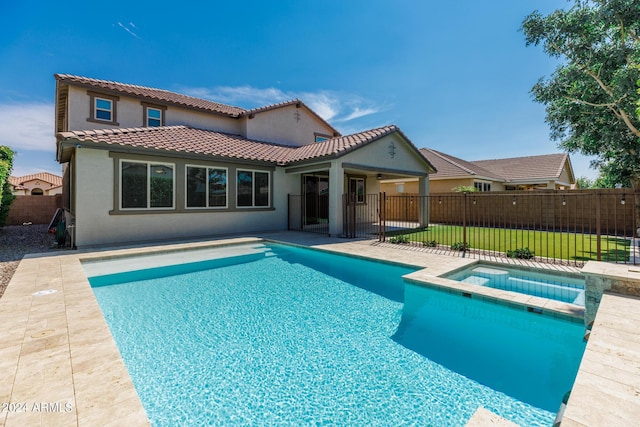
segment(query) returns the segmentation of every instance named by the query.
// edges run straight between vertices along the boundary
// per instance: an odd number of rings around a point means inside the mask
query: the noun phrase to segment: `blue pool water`
[[[523,426],[551,426],[563,395],[572,386],[584,347],[581,325],[452,295],[402,282],[401,276],[413,269],[279,245],[253,245],[242,255],[168,267],[90,277],[93,289],[152,424],[158,426],[191,425],[421,425],[444,426],[464,425],[480,405]]]
[[[584,306],[585,290],[585,283],[584,279],[563,275],[534,272],[527,270],[485,264],[481,263],[446,277],[447,278],[471,284],[484,286],[542,297]]]

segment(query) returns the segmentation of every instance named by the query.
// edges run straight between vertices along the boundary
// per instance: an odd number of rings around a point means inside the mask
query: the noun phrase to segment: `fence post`
[[[596,223],[597,253],[597,261],[601,261],[601,203],[601,196],[600,192],[596,190],[595,194],[596,196]]]
[[[386,204],[386,192],[379,192],[379,210],[378,214],[379,218],[378,218],[380,226],[379,233],[379,241],[383,243],[386,239],[386,234],[385,236],[386,230],[385,214]]]
[[[287,197],[287,230],[291,230],[291,194],[288,194]]]
[[[465,191],[463,194],[463,216],[462,214],[463,222],[463,255],[466,254],[467,248],[466,226],[467,202],[467,194]]]

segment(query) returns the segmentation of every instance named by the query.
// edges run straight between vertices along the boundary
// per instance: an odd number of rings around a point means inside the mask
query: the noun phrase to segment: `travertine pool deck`
[[[27,256],[21,262],[0,302],[0,397],[0,425],[15,426],[35,425],[122,426],[150,425],[148,420],[80,263],[80,259],[101,258],[255,241],[253,237],[173,244],[75,251]],[[563,422],[563,426],[634,425],[640,414],[640,299],[604,294]],[[424,282],[437,287],[451,285],[435,276],[473,264],[476,260],[404,249],[396,245],[322,237],[305,233],[286,232],[270,234],[258,237],[359,256],[424,267],[410,278],[415,282]],[[484,299],[507,298],[516,306],[536,306],[552,315],[576,317],[575,306],[538,301],[533,297],[514,296],[510,293],[498,295],[473,289],[473,295]],[[572,268],[556,267],[559,271],[576,272]],[[453,287],[452,292],[470,291]],[[487,414],[479,414],[483,420]]]

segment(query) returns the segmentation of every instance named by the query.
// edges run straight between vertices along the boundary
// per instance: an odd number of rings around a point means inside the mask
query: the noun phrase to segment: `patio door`
[[[326,175],[315,174],[313,175],[303,175],[303,228],[314,227],[328,227],[329,202],[329,177]]]

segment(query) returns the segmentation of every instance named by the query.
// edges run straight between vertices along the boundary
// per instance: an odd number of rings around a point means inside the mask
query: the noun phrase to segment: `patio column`
[[[333,237],[341,236],[343,232],[343,203],[342,198],[344,191],[344,170],[338,162],[333,162],[329,171],[329,234]]]
[[[421,227],[428,226],[429,222],[429,200],[427,196],[429,195],[429,182],[428,177],[419,177],[418,182],[418,191],[420,203],[418,207],[418,220]]]

